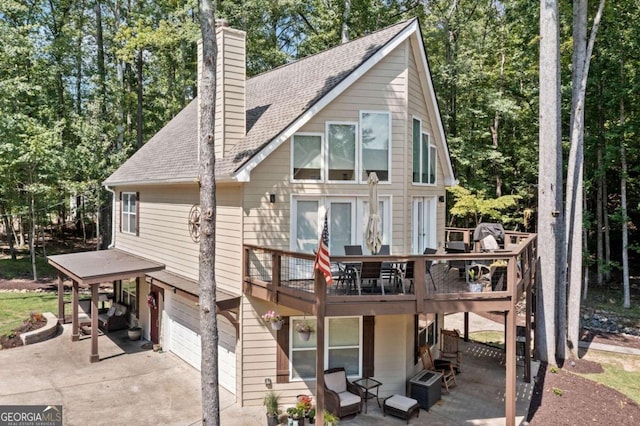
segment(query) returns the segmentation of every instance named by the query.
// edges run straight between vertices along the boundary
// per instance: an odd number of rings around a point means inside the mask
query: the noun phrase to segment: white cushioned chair
[[[341,418],[345,416],[361,412],[362,404],[364,397],[362,389],[356,385],[348,381],[346,375],[345,368],[339,367],[325,370],[324,374],[325,396],[325,406],[328,411]]]

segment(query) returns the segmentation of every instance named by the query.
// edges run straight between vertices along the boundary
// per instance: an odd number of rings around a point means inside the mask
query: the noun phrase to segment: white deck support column
[[[59,324],[65,324],[64,299],[64,292],[63,277],[62,273],[58,272],[57,277],[58,299],[58,320]]]
[[[79,339],[79,297],[78,282],[74,280],[73,282],[72,299],[72,341],[78,341]]]
[[[92,284],[91,287],[91,349],[90,362],[99,362],[98,345],[98,298],[99,284]]]

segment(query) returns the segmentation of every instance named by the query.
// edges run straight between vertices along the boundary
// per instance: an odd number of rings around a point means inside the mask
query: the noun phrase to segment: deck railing
[[[376,302],[381,301],[391,302],[396,301],[478,300],[520,297],[526,285],[532,282],[535,271],[536,247],[536,234],[506,232],[505,248],[491,252],[443,253],[428,255],[332,256],[333,285],[326,286],[326,304],[356,301]],[[316,286],[313,255],[253,245],[245,245],[245,289],[254,292],[262,288],[261,298],[278,301],[281,297],[297,299],[313,305],[315,300]],[[371,280],[359,277],[355,270],[367,263],[383,263],[382,280]],[[475,268],[480,269],[482,277],[481,285],[470,287],[468,270]],[[457,233],[464,235],[458,241],[465,241],[464,234],[469,235],[470,230],[449,228],[447,234],[450,239]]]

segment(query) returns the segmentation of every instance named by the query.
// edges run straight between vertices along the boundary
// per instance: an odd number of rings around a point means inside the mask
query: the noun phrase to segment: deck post
[[[531,382],[531,333],[532,329],[531,325],[532,307],[533,300],[532,293],[533,282],[534,278],[531,278],[528,285],[526,289],[526,313],[525,326],[526,330],[525,339],[524,369],[524,380],[527,384]]]
[[[414,290],[416,298],[416,303],[415,312],[420,313],[424,312],[425,310],[426,284],[427,286],[426,276],[427,272],[426,269],[426,265],[424,257],[417,257],[414,263]]]
[[[78,282],[74,280],[73,282],[72,297],[72,341],[78,341],[79,339],[79,297]]]
[[[506,368],[505,391],[505,418],[507,426],[515,426],[516,408],[516,399],[517,397],[516,388],[516,322],[515,303],[512,302],[512,307],[507,313],[506,318],[507,326],[506,331],[507,333],[505,341],[506,347]]]
[[[315,272],[315,283],[314,287],[315,291],[316,319],[316,393],[316,410],[317,424],[321,425],[324,424],[323,412],[325,407],[324,388],[324,354],[325,336],[324,323],[325,319],[326,287],[326,283],[324,275],[317,269]]]
[[[64,299],[64,291],[63,276],[61,272],[58,272],[57,276],[58,298],[58,320],[59,324],[65,324]]]
[[[91,287],[91,349],[90,362],[99,362],[98,345],[98,296],[99,284],[92,284]]]

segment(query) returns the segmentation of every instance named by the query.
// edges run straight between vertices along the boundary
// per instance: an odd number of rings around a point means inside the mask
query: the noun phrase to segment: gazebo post
[[[92,284],[91,288],[91,349],[90,362],[99,362],[98,345],[98,296],[99,284]]]
[[[64,299],[64,292],[63,277],[62,273],[58,272],[57,276],[58,298],[58,320],[59,324],[65,324]]]
[[[78,286],[78,282],[74,280],[73,283],[72,300],[73,298],[72,307],[72,341],[79,341],[79,318],[78,320],[79,312],[79,301]]]

